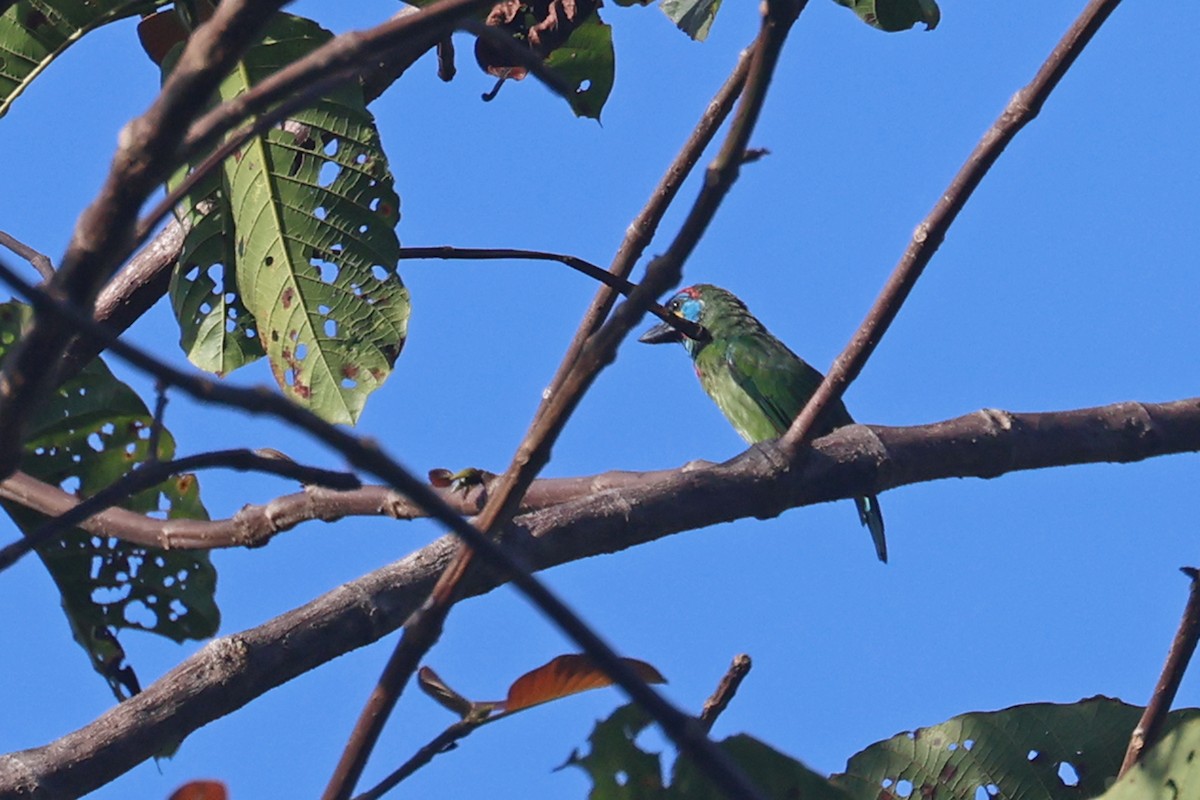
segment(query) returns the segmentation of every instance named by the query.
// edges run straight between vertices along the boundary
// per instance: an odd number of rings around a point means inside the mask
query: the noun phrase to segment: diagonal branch
[[[850,383],[857,377],[946,235],[947,231],[976,188],[1007,146],[1021,129],[1036,117],[1050,94],[1081,52],[1121,0],[1091,0],[1042,65],[1032,82],[1015,94],[999,117],[984,135],[933,209],[917,228],[910,244],[860,326],[780,442],[785,453],[793,456],[811,435],[814,424],[826,407],[840,398]]]
[[[774,444],[764,442],[725,464],[679,468],[632,488],[610,490],[518,517],[504,539],[532,568],[539,569],[620,550],[686,530],[746,517],[770,517],[788,508],[873,493],[903,485],[948,478],[994,478],[1009,472],[1085,463],[1132,462],[1168,454],[1200,451],[1200,397],[1163,404],[1124,403],[1072,411],[1031,414],[986,410],[934,424],[904,428],[850,426],[817,440],[801,465],[788,465]],[[445,537],[399,561],[367,575],[257,627],[214,640],[136,696],[111,709],[94,722],[43,747],[0,756],[0,797],[24,790],[29,798],[82,795],[158,753],[163,741],[179,741],[203,725],[235,711],[263,693],[353,649],[369,644],[394,631],[422,603],[456,551],[456,539]],[[464,594],[481,595],[505,581],[492,571],[470,575]]]
[[[559,390],[543,400],[525,437],[475,524],[485,536],[495,536],[515,513],[525,491],[550,458],[551,448],[573,411],[601,370],[615,359],[618,346],[657,296],[680,278],[682,266],[734,181],[786,36],[808,0],[777,0],[765,3],[762,22],[736,118],[698,198],[666,256],[655,260],[648,269],[646,279],[583,348],[578,359],[565,368]],[[322,799],[341,800],[350,795],[396,701],[423,656],[439,638],[445,620],[471,570],[475,552],[466,541],[434,587],[429,600],[407,623],[402,637],[361,713]],[[724,752],[715,747],[694,718],[676,709],[625,665],[612,649],[596,637],[588,655],[636,702],[649,713],[684,754],[691,756],[716,784],[732,797],[756,797],[759,793]],[[578,634],[591,638],[591,631],[584,627]]]
[[[1190,580],[1189,596],[1175,636],[1169,649],[1167,658],[1151,698],[1133,732],[1118,774],[1118,779],[1140,762],[1144,752],[1155,745],[1161,736],[1164,724],[1200,638],[1200,571],[1192,567],[1184,567],[1180,569]]]

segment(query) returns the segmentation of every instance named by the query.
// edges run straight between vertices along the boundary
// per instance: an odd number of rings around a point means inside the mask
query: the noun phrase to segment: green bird
[[[690,355],[700,383],[738,433],[750,444],[779,437],[785,432],[821,383],[823,375],[795,354],[763,326],[734,294],[710,284],[700,284],[680,290],[667,304],[668,311],[705,327],[711,338],[701,342],[685,336],[665,322],[644,332],[638,341],[651,344],[681,342]],[[879,560],[887,563],[884,525],[877,498],[869,495],[855,500],[862,524],[869,529]],[[841,400],[826,409],[814,433],[817,437],[854,422]]]

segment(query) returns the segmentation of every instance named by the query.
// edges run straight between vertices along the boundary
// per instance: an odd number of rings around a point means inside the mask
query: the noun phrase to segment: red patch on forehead
[[[679,294],[687,296],[696,300],[699,296],[699,292],[696,286],[691,286],[680,290]]]

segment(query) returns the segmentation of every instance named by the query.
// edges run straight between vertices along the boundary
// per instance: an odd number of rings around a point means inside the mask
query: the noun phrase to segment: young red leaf
[[[175,11],[161,11],[143,18],[139,23],[137,30],[140,42],[144,50],[155,63],[161,66],[168,53],[177,45],[187,40],[188,33]]]
[[[510,713],[587,690],[609,686],[613,683],[612,679],[595,665],[588,656],[580,654],[568,654],[556,657],[548,663],[521,676],[511,686],[502,709]],[[650,664],[636,659],[624,658],[624,662],[646,683],[666,683],[666,679]]]
[[[197,780],[185,784],[171,794],[169,800],[228,800],[228,790],[222,782],[213,780]]]

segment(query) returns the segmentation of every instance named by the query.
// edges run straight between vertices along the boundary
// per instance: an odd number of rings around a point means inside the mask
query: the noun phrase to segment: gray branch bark
[[[686,530],[746,517],[772,517],[787,509],[951,477],[995,478],[1008,472],[1096,462],[1131,462],[1169,454],[1200,451],[1200,397],[1163,404],[1125,403],[1076,411],[1030,414],[985,410],[935,424],[902,428],[850,426],[818,440],[793,463],[786,462],[775,442],[762,443],[724,464],[699,463],[655,473],[640,473],[631,481],[519,516],[504,532],[504,542],[536,569],[620,550]],[[394,631],[418,607],[456,550],[457,541],[446,536],[415,553],[254,628],[215,640],[135,697],[111,709],[94,722],[48,745],[0,757],[0,796],[43,798],[80,795],[103,785],[154,754],[163,741],[181,740],[199,727],[232,712],[268,690],[353,649],[366,645]],[[493,573],[478,569],[464,586],[467,597],[483,594],[503,582]]]

